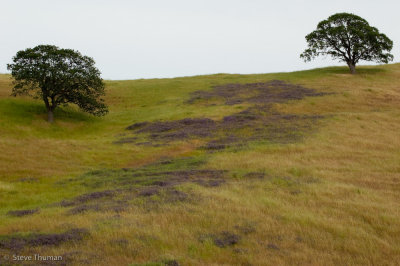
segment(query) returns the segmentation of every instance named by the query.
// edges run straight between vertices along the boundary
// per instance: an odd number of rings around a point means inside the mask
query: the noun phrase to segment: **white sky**
[[[0,0],[0,73],[7,73],[6,66],[17,51],[40,44],[53,44],[63,48],[72,48],[94,58],[104,79],[125,79],[170,77],[217,73],[262,73],[299,70],[341,64],[324,58],[305,64],[298,55],[306,48],[305,36],[316,28],[318,22],[337,12],[352,12],[364,18],[394,41],[394,50],[395,62],[399,62],[400,28],[400,0],[281,0],[277,1],[261,0],[129,0]]]

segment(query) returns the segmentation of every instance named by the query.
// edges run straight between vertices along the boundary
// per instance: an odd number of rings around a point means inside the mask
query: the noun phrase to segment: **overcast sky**
[[[341,64],[326,58],[305,64],[298,55],[306,48],[305,35],[314,30],[318,22],[337,12],[352,12],[368,20],[371,25],[376,27],[394,41],[393,54],[397,63],[400,59],[400,0],[337,0],[333,1],[317,0],[195,0],[105,0],[0,0],[1,13],[0,18],[1,27],[0,44],[0,73],[7,73],[6,66],[17,51],[40,44],[53,44],[63,48],[72,48],[94,58],[104,79],[126,79],[170,77],[217,73],[263,73],[299,70]]]

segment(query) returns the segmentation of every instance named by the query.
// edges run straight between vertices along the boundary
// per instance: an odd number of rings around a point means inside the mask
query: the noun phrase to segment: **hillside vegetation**
[[[326,265],[395,265],[400,259],[400,63],[382,66],[359,67],[357,75],[350,75],[344,66],[289,73],[246,75],[221,74],[169,79],[106,81],[106,99],[110,112],[105,118],[98,118],[82,113],[73,107],[56,109],[54,125],[47,123],[43,102],[27,98],[11,98],[11,80],[9,75],[0,75],[0,265],[12,264],[12,254],[27,255],[61,256],[67,265],[264,265],[295,264]]]

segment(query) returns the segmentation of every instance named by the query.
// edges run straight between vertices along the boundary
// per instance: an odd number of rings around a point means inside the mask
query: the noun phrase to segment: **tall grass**
[[[82,113],[74,106],[57,110],[53,126],[47,123],[43,103],[31,99],[10,97],[11,88],[9,75],[0,75],[0,235],[11,235],[17,232],[57,232],[76,227],[89,229],[90,235],[83,243],[34,248],[30,250],[42,254],[74,254],[71,264],[124,265],[139,263],[161,263],[167,260],[176,260],[185,265],[267,265],[286,264],[337,265],[395,265],[400,259],[400,88],[400,64],[360,67],[357,75],[348,75],[346,67],[334,67],[289,73],[250,75],[231,75],[225,74],[167,79],[121,81],[107,81],[107,102],[110,106],[110,114],[103,118],[95,118]],[[207,90],[218,84],[264,82],[274,79],[283,80],[330,93],[322,97],[316,97],[274,105],[278,112],[296,114],[317,114],[325,116],[317,132],[309,135],[301,142],[287,145],[259,143],[242,150],[212,153],[196,150],[201,140],[177,142],[171,146],[154,147],[112,144],[126,133],[125,127],[137,122],[178,119],[189,117],[209,117],[217,119],[237,111],[236,106],[185,104],[192,91]],[[219,187],[209,188],[190,183],[181,185],[180,189],[195,195],[195,200],[176,204],[162,203],[158,205],[132,204],[129,209],[116,215],[112,212],[88,212],[77,215],[67,215],[65,209],[54,204],[92,190],[69,180],[78,178],[90,170],[145,166],[164,158],[178,158],[182,157],[207,158],[205,169],[228,169],[233,174],[226,184]],[[199,241],[206,235],[217,234],[224,231],[242,235],[239,243],[233,247],[221,248],[213,244],[212,240]],[[6,214],[9,210],[41,208],[39,214],[23,217],[12,217]],[[265,179],[247,179],[245,173],[255,171],[267,173]],[[245,234],[240,231],[243,225],[253,229]]]

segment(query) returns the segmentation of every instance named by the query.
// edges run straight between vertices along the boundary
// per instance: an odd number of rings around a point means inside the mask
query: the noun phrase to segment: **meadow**
[[[357,75],[350,75],[346,67],[333,67],[288,73],[247,75],[223,74],[165,79],[106,81],[106,102],[111,110],[107,116],[98,118],[83,113],[73,106],[56,109],[54,125],[47,123],[43,102],[23,97],[11,98],[11,76],[0,74],[0,265],[37,265],[37,261],[13,261],[13,255],[62,256],[62,261],[46,261],[50,265],[371,265],[397,265],[400,257],[400,63],[381,66],[359,66]]]

